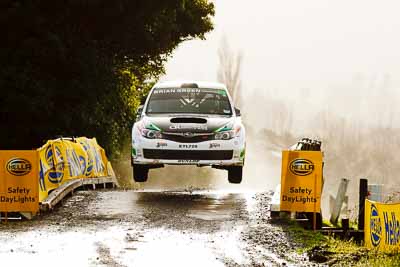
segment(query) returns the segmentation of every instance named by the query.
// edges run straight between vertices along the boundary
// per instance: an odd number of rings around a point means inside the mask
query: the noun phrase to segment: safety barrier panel
[[[368,200],[367,198],[365,201],[365,216],[364,218],[365,222],[364,235],[365,245],[369,248],[385,252],[400,252],[400,203],[394,204],[385,204]]]
[[[39,207],[39,201],[37,177],[38,171],[38,152],[34,150],[32,151],[0,151],[0,211],[5,212],[28,212],[32,214],[37,214]]]
[[[108,170],[110,166],[106,157],[104,149],[99,146],[95,138],[91,139],[80,137],[81,138],[69,139],[60,139],[48,141],[45,145],[38,149],[40,161],[39,174],[39,184],[40,188],[39,193],[39,201],[41,201],[48,196],[48,192],[56,188],[71,179],[80,178],[90,178],[107,176],[112,170]]]
[[[99,146],[95,138],[89,139],[85,137],[61,139],[49,140],[46,144],[37,150],[27,151],[0,151],[0,212],[28,212],[35,215],[39,209],[39,203],[46,199],[51,191],[57,188],[63,184],[74,179],[85,179],[112,176],[114,173],[105,153],[104,149]]]
[[[281,189],[280,211],[306,212],[320,212],[322,184],[322,173],[323,157],[321,151],[283,151],[282,154]]]

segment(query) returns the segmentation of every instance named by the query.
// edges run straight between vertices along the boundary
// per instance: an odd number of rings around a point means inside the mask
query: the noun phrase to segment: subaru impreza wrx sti
[[[173,165],[183,165],[210,166],[214,168],[227,170],[229,183],[240,183],[242,179],[243,168],[245,160],[245,129],[242,123],[240,110],[234,107],[232,100],[225,85],[218,83],[194,82],[163,82],[155,85],[151,90],[143,106],[138,109],[136,120],[132,129],[132,161],[134,181],[143,182],[147,181],[149,169],[163,167],[168,164]]]

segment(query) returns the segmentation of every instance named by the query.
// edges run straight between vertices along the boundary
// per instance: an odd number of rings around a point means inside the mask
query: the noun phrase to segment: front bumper
[[[161,164],[172,165],[187,165],[210,166],[244,166],[245,148],[244,142],[240,142],[240,138],[234,138],[230,140],[218,140],[206,141],[195,143],[182,143],[161,139],[149,139],[142,137],[138,137],[133,140],[132,149],[132,164],[161,165]]]

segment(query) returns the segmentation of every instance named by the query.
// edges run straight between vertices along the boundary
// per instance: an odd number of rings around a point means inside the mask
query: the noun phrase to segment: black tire
[[[242,180],[243,166],[233,166],[228,168],[228,179],[229,183],[240,184]]]
[[[149,169],[147,166],[143,165],[133,164],[133,177],[135,182],[146,182],[148,178],[148,175]]]

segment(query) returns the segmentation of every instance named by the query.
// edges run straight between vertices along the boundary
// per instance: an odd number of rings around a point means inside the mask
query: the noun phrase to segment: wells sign
[[[318,151],[283,151],[282,156],[281,187],[281,193],[280,210],[283,211],[308,212],[320,212],[320,205],[322,186],[322,152]]]
[[[30,212],[33,214],[37,213],[39,206],[38,183],[38,153],[36,150],[22,151],[0,151],[0,211],[5,212]]]

